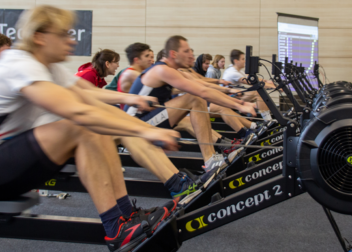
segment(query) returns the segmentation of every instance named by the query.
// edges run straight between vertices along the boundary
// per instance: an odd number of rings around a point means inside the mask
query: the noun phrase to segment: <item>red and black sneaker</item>
[[[244,141],[240,138],[236,139],[235,137],[234,140],[231,141],[231,144],[234,146],[224,148],[223,151],[223,153],[228,154],[229,154],[234,151],[238,149],[239,147],[235,145],[239,145],[243,143],[241,142]]]
[[[163,220],[169,215],[168,211],[166,207],[162,208],[159,208],[153,212],[147,215],[143,214],[133,214],[129,217],[120,217],[117,224],[119,227],[117,235],[113,238],[105,237],[105,240],[110,251],[121,252],[126,252],[130,251],[137,246],[154,232],[161,222]]]
[[[156,210],[160,209],[160,207],[153,207],[148,209],[144,209],[140,207],[137,207],[136,204],[137,200],[133,198],[132,203],[133,207],[132,208],[132,215],[137,215],[135,214],[144,215],[148,215],[155,212]],[[161,207],[162,208],[166,208],[168,211],[168,216],[175,210],[177,206],[177,202],[175,200],[171,200],[167,202]]]

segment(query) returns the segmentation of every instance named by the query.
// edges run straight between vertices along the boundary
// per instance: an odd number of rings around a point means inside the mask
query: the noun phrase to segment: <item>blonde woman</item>
[[[225,63],[225,59],[223,55],[216,55],[214,58],[214,59],[211,64],[207,70],[205,77],[209,78],[220,79],[221,77],[221,70],[219,69],[224,69]]]
[[[74,13],[51,6],[43,5],[22,13],[16,27],[22,30],[22,36],[13,49],[6,50],[1,53],[0,66],[0,183],[0,200],[4,200],[17,196],[30,190],[49,179],[62,168],[69,158],[74,157],[82,184],[86,187],[97,209],[107,235],[105,239],[111,251],[124,251],[131,250],[147,237],[140,223],[145,219],[153,232],[160,222],[167,217],[174,202],[147,214],[132,206],[129,200],[121,168],[121,163],[114,144],[110,135],[120,135],[140,137],[150,141],[163,141],[168,149],[177,150],[177,144],[174,139],[180,135],[172,130],[158,129],[132,117],[115,107],[108,105],[104,102],[124,103],[123,98],[131,99],[131,95],[100,89],[88,82],[73,75],[61,64],[73,50],[75,43],[68,32],[73,26],[75,19]],[[38,122],[44,110],[47,114],[47,121]],[[145,100],[136,105],[144,106]],[[130,227],[134,234],[126,232]],[[132,105],[136,102],[126,101]]]

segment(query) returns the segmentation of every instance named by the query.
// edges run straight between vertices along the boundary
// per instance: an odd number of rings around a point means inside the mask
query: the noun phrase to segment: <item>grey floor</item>
[[[321,252],[342,251],[337,239],[320,205],[315,202],[308,194],[304,194],[236,221],[228,224],[183,243],[180,252],[190,251],[194,252],[215,251],[228,252],[232,251],[241,252],[277,252],[317,251]],[[42,203],[32,209],[32,213],[39,214],[97,218],[98,215],[88,193],[72,193],[72,197],[62,200],[54,198],[42,198]],[[39,251],[43,252],[74,251],[108,251],[107,246],[52,242],[11,239],[0,239],[0,252],[18,251],[29,252]],[[334,214],[343,234],[348,240],[352,240],[351,216]],[[148,207],[163,204],[167,199],[146,198],[136,197],[139,206]],[[132,177],[137,171],[140,175],[141,169],[127,169],[125,176]]]

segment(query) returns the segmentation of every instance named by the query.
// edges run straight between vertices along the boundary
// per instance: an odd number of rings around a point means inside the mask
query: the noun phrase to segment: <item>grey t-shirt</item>
[[[41,81],[48,81],[67,88],[74,84],[79,79],[71,73],[63,66],[57,63],[51,64],[48,68],[36,60],[33,55],[25,51],[10,49],[2,52],[0,60],[0,118],[2,118],[0,125],[0,143],[4,140],[8,139],[32,128],[62,119],[62,118],[51,113],[34,104],[30,101],[20,92],[22,88],[30,85],[34,82]]]
[[[220,79],[221,77],[221,70],[216,68],[215,69],[213,65],[210,65],[206,72],[205,77],[210,78]]]

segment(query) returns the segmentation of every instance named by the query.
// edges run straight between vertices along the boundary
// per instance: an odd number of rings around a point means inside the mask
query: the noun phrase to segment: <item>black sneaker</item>
[[[184,206],[191,202],[191,201],[203,192],[208,186],[215,177],[220,171],[220,167],[218,166],[213,166],[213,168],[209,171],[200,176],[195,176],[198,178],[196,179],[192,179],[193,183],[196,187],[192,188],[193,192],[187,195],[183,195],[181,199],[178,203],[179,205]]]
[[[182,175],[180,182],[180,187],[182,188],[178,191],[177,192],[175,191],[170,192],[171,195],[173,199],[177,202],[181,201],[182,199],[198,190],[198,185],[191,179],[185,174],[179,173],[179,175]]]
[[[122,252],[126,252],[130,251],[138,245],[153,233],[163,219],[164,220],[169,215],[167,208],[160,208],[151,213],[147,215],[141,214],[134,214],[129,217],[120,217],[117,224],[119,227],[117,235],[113,238],[105,236],[105,240],[110,251]]]
[[[160,209],[160,207],[153,207],[148,209],[144,209],[140,207],[137,207],[136,204],[137,200],[133,198],[132,203],[132,212],[131,216],[138,215],[148,215],[153,213],[159,209]],[[171,201],[166,202],[161,208],[166,208],[168,211],[168,215],[167,217],[175,210],[177,206],[177,202],[175,200],[171,200]]]

